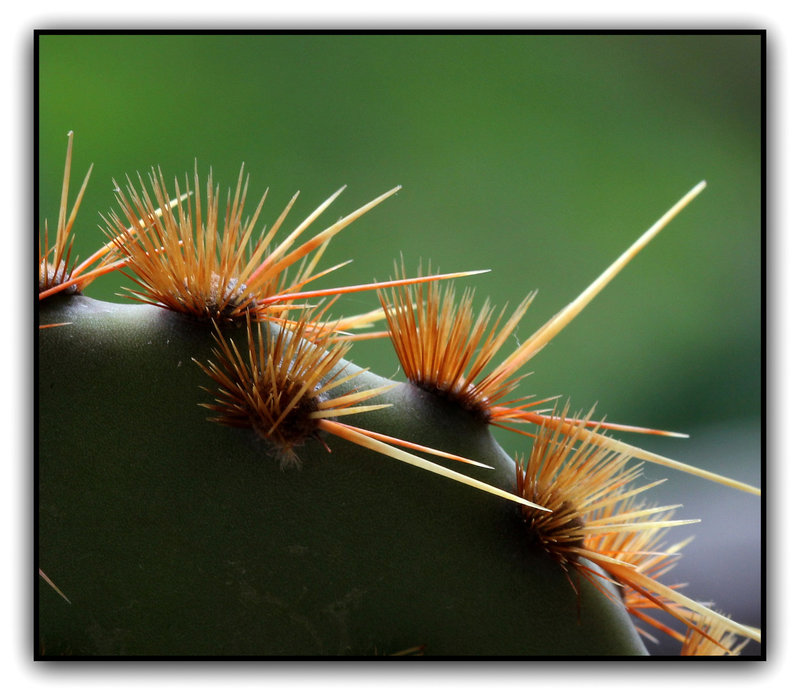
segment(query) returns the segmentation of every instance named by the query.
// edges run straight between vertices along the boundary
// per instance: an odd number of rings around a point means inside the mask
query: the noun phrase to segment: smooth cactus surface
[[[388,655],[419,647],[429,655],[572,655],[643,654],[643,646],[611,584],[603,592],[573,573],[572,585],[557,564],[532,544],[515,504],[403,464],[337,438],[311,439],[297,450],[301,463],[286,466],[254,432],[213,425],[198,404],[208,398],[200,386],[209,382],[192,360],[211,356],[210,326],[155,307],[112,304],[74,295],[41,303],[39,323],[70,323],[39,331],[40,479],[39,562],[70,601],[70,605],[42,580],[40,586],[39,632],[43,653],[85,655],[300,655],[335,654]],[[453,404],[402,382],[375,400],[393,407],[349,418],[352,423],[473,458],[495,467],[492,471],[450,461],[447,466],[511,490],[515,466],[482,424]],[[395,383],[365,372],[355,379],[359,388]]]

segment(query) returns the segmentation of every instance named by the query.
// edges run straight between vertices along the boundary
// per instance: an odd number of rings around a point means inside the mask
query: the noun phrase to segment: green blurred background
[[[404,189],[343,232],[329,249],[327,261],[355,260],[324,283],[337,285],[388,278],[401,252],[410,268],[421,259],[445,271],[491,268],[492,272],[464,283],[478,287],[477,298],[515,306],[529,290],[540,290],[516,337],[520,341],[580,292],[643,231],[701,178],[709,187],[533,362],[524,388],[538,396],[562,395],[613,420],[689,432],[692,440],[630,438],[638,445],[758,484],[761,454],[762,37],[755,35],[488,35],[263,35],[46,35],[38,37],[39,222],[56,220],[68,130],[75,131],[72,193],[92,162],[94,170],[76,227],[78,255],[84,257],[105,241],[98,216],[114,207],[112,183],[159,165],[169,181],[198,165],[203,179],[211,165],[223,188],[233,187],[242,161],[250,175],[250,208],[266,187],[271,188],[262,222],[271,223],[297,189],[302,193],[286,225],[287,231],[343,183],[348,187],[315,227],[314,232],[398,183]],[[684,503],[683,517],[702,517],[704,522],[680,533],[697,537],[671,580],[688,580],[692,597],[713,601],[745,623],[760,624],[760,501],[653,466],[651,477],[671,477],[658,500]],[[351,358],[382,374],[394,375],[398,366],[388,341],[357,344]],[[111,300],[127,279],[115,274],[90,286],[89,295]],[[375,296],[361,293],[339,304],[345,314],[375,308]],[[497,436],[510,453],[526,451],[525,440],[504,432]]]

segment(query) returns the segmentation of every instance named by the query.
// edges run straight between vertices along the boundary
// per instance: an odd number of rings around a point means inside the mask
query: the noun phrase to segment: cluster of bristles
[[[297,448],[310,439],[329,434],[518,503],[532,543],[548,552],[568,574],[574,570],[639,619],[684,641],[686,653],[739,653],[738,636],[760,640],[760,631],[734,622],[658,581],[686,542],[659,549],[665,530],[690,521],[672,519],[675,508],[646,506],[637,498],[658,484],[635,485],[643,469],[632,458],[648,460],[758,494],[757,489],[628,445],[605,435],[603,429],[669,434],[661,431],[590,420],[557,408],[553,400],[507,399],[524,378],[518,371],[572,320],[650,239],[654,237],[704,186],[704,182],[691,190],[571,303],[489,370],[534,298],[530,293],[504,323],[487,301],[475,315],[470,289],[459,300],[452,282],[443,287],[439,282],[472,273],[432,274],[408,279],[402,266],[395,271],[398,279],[353,287],[307,291],[304,287],[338,267],[317,271],[322,254],[333,236],[400,188],[391,189],[302,244],[297,240],[342,191],[335,193],[278,243],[277,234],[297,194],[270,228],[255,234],[266,192],[251,218],[243,218],[247,186],[241,170],[233,195],[228,195],[220,228],[220,195],[209,174],[203,205],[196,166],[191,190],[188,177],[182,190],[176,179],[172,198],[160,171],[149,174],[150,194],[141,176],[138,190],[129,179],[126,193],[116,187],[120,212],[104,217],[109,242],[82,265],[70,267],[71,229],[89,174],[68,220],[66,206],[72,138],[70,138],[56,245],[40,249],[40,297],[79,291],[94,277],[120,268],[139,288],[126,291],[131,298],[212,323],[215,347],[211,361],[194,360],[214,382],[212,402],[203,404],[220,424],[250,429],[274,446],[283,461],[297,461]],[[418,456],[425,453],[484,467],[472,460],[347,424],[341,419],[357,413],[389,408],[390,404],[369,402],[393,386],[356,390],[357,373],[344,359],[352,339],[389,335],[407,379],[420,388],[449,399],[484,422],[531,436],[530,456],[517,460],[517,492],[509,493]],[[310,300],[369,289],[378,290],[381,310],[332,322],[324,319],[334,302],[309,306]],[[664,610],[684,624],[685,632],[677,632],[648,615],[651,609]],[[235,321],[247,324],[243,347],[226,335],[225,327]],[[386,333],[350,334],[380,317],[387,321]]]

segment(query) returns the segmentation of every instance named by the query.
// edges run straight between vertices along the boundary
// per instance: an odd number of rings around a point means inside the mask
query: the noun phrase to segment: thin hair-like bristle
[[[699,629],[689,628],[684,636],[680,653],[684,656],[738,656],[749,641],[748,637],[741,640],[739,634],[731,631],[723,623],[718,620],[699,619]]]
[[[356,430],[347,425],[337,422],[323,421],[322,429],[341,438],[416,467],[464,484],[473,488],[529,508],[546,511],[546,508],[529,500],[453,470],[443,467],[428,460],[394,447],[384,439],[382,435],[361,430]],[[427,448],[416,446],[418,450],[428,451]],[[438,455],[445,455],[449,458],[454,458],[440,451]]]
[[[72,604],[68,598],[43,571],[40,567],[37,572],[41,578],[63,599],[69,604]]]
[[[491,270],[473,270],[451,273],[432,274],[423,276],[376,282],[340,287],[309,291],[281,293],[273,297],[267,297],[261,301],[266,304],[304,299],[370,290],[379,290],[396,287],[402,287],[486,273]]]
[[[567,421],[575,431],[578,438],[593,442],[631,458],[636,458],[660,465],[751,494],[760,495],[761,489],[742,482],[701,468],[690,465],[626,443],[608,436],[595,430],[589,429],[587,424],[578,423],[573,421]],[[535,412],[518,411],[513,413],[513,421],[521,421],[543,426],[553,422],[554,418],[550,416]],[[494,420],[495,424],[504,425],[498,420]],[[604,426],[605,422],[599,421],[598,426]],[[564,422],[559,419],[559,423]]]
[[[72,294],[79,293],[95,278],[119,268],[108,264],[111,256],[96,253],[90,257],[90,261],[77,266],[72,256],[74,237],[73,229],[94,165],[89,167],[71,209],[68,214],[69,189],[73,146],[73,132],[69,131],[68,141],[55,239],[54,243],[50,245],[48,222],[44,222],[44,242],[40,232],[39,245],[38,289],[40,301],[59,293]],[[103,259],[105,263],[91,272],[86,271],[90,263]]]
[[[648,229],[591,284],[575,299],[536,331],[507,357],[496,370],[498,380],[511,376],[516,372],[567,326],[637,254],[706,187],[705,181],[701,181],[688,192]]]

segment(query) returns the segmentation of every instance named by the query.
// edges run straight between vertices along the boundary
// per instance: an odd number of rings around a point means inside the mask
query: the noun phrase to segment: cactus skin
[[[222,655],[248,656],[385,655],[423,644],[425,656],[641,655],[646,651],[625,610],[577,575],[578,598],[557,563],[530,547],[516,505],[326,435],[331,454],[314,439],[298,449],[301,465],[283,467],[256,433],[212,424],[199,402],[208,401],[208,379],[191,360],[211,358],[210,327],[153,306],[113,304],[75,296],[49,299],[39,306],[39,324],[72,323],[39,331],[38,564],[70,599],[69,605],[43,581],[39,581],[39,653],[125,656]],[[496,467],[492,472],[449,461],[447,466],[511,491],[515,466],[480,422],[448,403],[403,383],[373,400],[395,407],[347,418],[353,424],[468,456]],[[343,389],[385,384],[387,380],[367,372]]]

